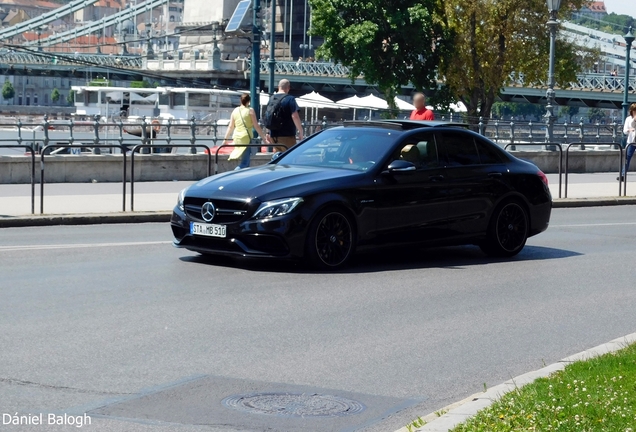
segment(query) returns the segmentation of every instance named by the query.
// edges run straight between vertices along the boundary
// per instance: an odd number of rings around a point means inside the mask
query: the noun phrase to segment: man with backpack
[[[265,127],[269,130],[268,139],[273,143],[279,144],[279,146],[274,146],[275,151],[280,151],[282,152],[296,144],[296,133],[298,130],[298,139],[302,140],[304,137],[302,125],[299,114],[299,108],[294,97],[288,94],[291,86],[289,80],[283,79],[279,81],[278,92],[271,96],[267,106],[264,118]]]

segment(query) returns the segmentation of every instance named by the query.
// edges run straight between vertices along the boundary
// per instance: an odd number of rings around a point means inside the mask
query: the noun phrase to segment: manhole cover
[[[233,395],[222,400],[223,405],[238,410],[254,413],[290,417],[316,417],[345,416],[362,412],[366,408],[362,403],[341,397],[330,395],[299,393],[260,393],[259,394]]]

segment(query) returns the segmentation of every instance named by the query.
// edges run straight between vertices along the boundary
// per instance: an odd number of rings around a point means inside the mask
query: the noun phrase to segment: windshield
[[[377,129],[357,128],[336,128],[324,131],[308,139],[275,162],[279,164],[300,165],[338,168],[365,171],[381,161],[391,150],[393,144],[400,132]]]

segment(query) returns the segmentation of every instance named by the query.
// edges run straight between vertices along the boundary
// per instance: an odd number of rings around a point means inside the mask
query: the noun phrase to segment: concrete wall
[[[94,180],[101,182],[122,182],[123,163],[122,155],[56,155],[44,157],[44,175],[46,183],[53,183],[90,182]],[[149,155],[137,154],[135,158],[135,181],[161,181],[184,180],[198,180],[207,176],[207,156],[200,154],[196,155],[180,154],[161,154]],[[24,184],[30,182],[31,170],[31,156],[0,156],[0,184]],[[228,155],[219,155],[218,172],[233,170],[237,165],[238,161],[227,161]],[[257,154],[251,158],[251,166],[263,164],[271,160],[271,154]],[[40,182],[40,157],[36,156],[35,173],[36,182]],[[130,171],[131,163],[129,155],[127,161],[127,180],[130,180]],[[214,159],[212,155],[211,169],[214,173]]]
[[[122,178],[122,155],[55,155],[45,157],[45,179],[46,183],[88,182],[95,180],[101,182],[120,182]],[[152,181],[197,180],[207,176],[207,156],[200,154],[196,155],[180,154],[159,154],[149,155],[137,154],[135,158],[135,181]],[[573,173],[619,172],[619,151],[580,151],[576,150],[569,153],[569,171]],[[0,156],[0,184],[22,184],[30,182],[31,165],[29,156]],[[540,151],[517,151],[511,153],[520,158],[531,161],[546,173],[558,173],[558,152]],[[218,172],[227,171],[236,168],[237,161],[227,161],[227,155],[220,155]],[[271,158],[271,154],[258,154],[252,157],[252,166],[267,163]],[[40,177],[40,158],[36,156],[36,182]],[[130,157],[127,157],[127,180],[130,180]],[[212,173],[214,170],[214,161],[212,157]],[[630,172],[636,170],[635,162]]]

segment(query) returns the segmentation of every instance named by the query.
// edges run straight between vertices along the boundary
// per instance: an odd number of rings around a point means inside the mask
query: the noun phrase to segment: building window
[[[49,86],[49,79],[47,78],[44,79],[44,85],[42,85],[46,88],[50,87]]]
[[[44,103],[45,105],[49,105],[49,97],[48,93],[45,93],[44,96]]]
[[[23,95],[20,93],[18,97],[18,105],[22,105],[23,101]]]
[[[26,105],[29,106],[30,104],[30,93],[27,93],[26,96]]]
[[[36,92],[33,97],[33,103],[34,105],[38,105],[38,95]]]

